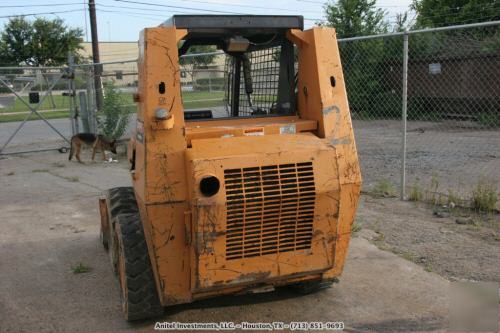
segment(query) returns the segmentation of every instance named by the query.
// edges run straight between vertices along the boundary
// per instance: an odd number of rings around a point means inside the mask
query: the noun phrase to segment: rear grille
[[[229,169],[224,171],[227,206],[226,260],[230,260],[298,250],[309,249],[311,244],[314,214],[315,193],[314,174],[311,161],[306,163],[287,164],[253,167],[238,169]]]

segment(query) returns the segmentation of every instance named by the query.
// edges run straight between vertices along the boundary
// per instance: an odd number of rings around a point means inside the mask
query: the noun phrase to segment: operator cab
[[[174,26],[178,29],[187,29],[187,34],[179,44],[178,48],[181,64],[181,79],[184,110],[184,117],[187,122],[208,120],[214,118],[249,118],[296,115],[296,84],[297,80],[296,55],[293,43],[287,39],[286,34],[289,29],[303,30],[303,16],[276,16],[180,15],[176,15],[161,25],[167,27]],[[192,56],[200,50],[209,50],[198,56]]]

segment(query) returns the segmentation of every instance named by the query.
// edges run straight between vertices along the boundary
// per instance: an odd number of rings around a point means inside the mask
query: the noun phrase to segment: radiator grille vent
[[[226,260],[238,259],[290,251],[309,249],[311,245],[314,211],[315,195],[314,174],[311,162],[275,165],[224,170],[227,207]]]

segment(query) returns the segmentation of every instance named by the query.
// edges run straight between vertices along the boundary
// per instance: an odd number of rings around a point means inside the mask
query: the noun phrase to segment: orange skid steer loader
[[[304,30],[302,16],[266,16],[183,15],[174,16],[159,27],[144,29],[141,34],[138,65],[139,85],[135,98],[139,105],[136,129],[127,149],[133,186],[108,189],[100,200],[102,242],[109,252],[113,268],[119,280],[124,314],[128,321],[160,315],[164,307],[227,294],[271,290],[278,286],[291,285],[303,293],[329,286],[342,272],[360,191],[361,177],[339,53],[334,29],[321,27]],[[208,45],[220,51],[213,56],[224,70],[218,74],[224,82],[224,102],[207,109],[189,110],[183,106],[182,94],[196,92],[196,77],[181,76],[180,62],[193,46]]]

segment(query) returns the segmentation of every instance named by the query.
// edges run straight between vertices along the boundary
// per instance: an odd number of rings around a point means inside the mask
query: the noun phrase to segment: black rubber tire
[[[105,248],[107,247],[112,267],[115,274],[117,273],[117,250],[116,239],[114,229],[116,217],[121,214],[138,214],[138,208],[133,187],[118,187],[107,190],[105,193],[108,213],[109,229],[108,235],[105,235],[101,229],[102,238],[102,242]]]
[[[119,277],[121,289],[122,308],[126,320],[131,321],[155,317],[163,314],[163,310],[158,295],[154,278],[148,250],[139,214],[121,214],[116,217],[116,231],[119,251],[118,255],[119,259],[118,261]]]
[[[305,295],[309,294],[325,289],[330,288],[333,284],[338,282],[338,279],[334,278],[335,279],[327,280],[319,280],[302,282],[294,284],[289,286],[292,290],[300,294]]]

